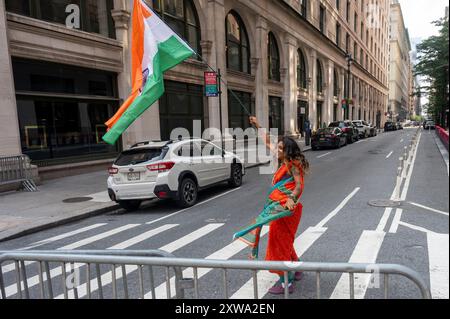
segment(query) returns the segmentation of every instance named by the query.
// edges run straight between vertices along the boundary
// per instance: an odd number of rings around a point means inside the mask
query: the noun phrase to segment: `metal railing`
[[[26,155],[17,155],[19,156],[0,157],[0,186],[9,184],[14,183],[22,183],[22,185],[25,190],[33,192],[37,190],[37,188],[32,178],[31,165],[30,158]]]
[[[101,300],[105,296],[103,286],[111,284],[112,290],[112,298],[118,298],[119,294],[118,274],[121,270],[122,283],[120,295],[129,298],[130,280],[128,276],[132,271],[138,271],[137,285],[140,299],[145,299],[145,289],[144,268],[148,268],[150,288],[152,298],[156,299],[153,267],[165,267],[165,275],[166,295],[168,299],[175,297],[182,300],[185,296],[185,290],[193,289],[194,299],[200,298],[199,269],[213,269],[222,271],[223,295],[224,300],[229,298],[229,286],[228,275],[230,270],[251,271],[253,280],[253,297],[258,300],[258,271],[274,270],[283,272],[285,285],[284,298],[289,299],[288,277],[290,272],[315,272],[316,292],[317,299],[321,298],[322,273],[349,273],[349,295],[350,299],[355,299],[355,274],[376,274],[383,278],[384,287],[384,298],[389,299],[389,285],[391,276],[398,275],[406,278],[413,282],[419,289],[422,298],[429,300],[431,295],[428,287],[418,273],[406,267],[398,265],[380,264],[317,263],[299,262],[295,263],[258,261],[218,260],[174,258],[173,255],[160,251],[69,251],[63,252],[59,251],[21,252],[17,251],[7,252],[0,252],[0,266],[6,262],[12,262],[14,273],[9,279],[15,282],[17,289],[16,294],[21,298],[30,298],[27,276],[27,267],[32,263],[37,263],[39,267],[38,271],[40,294],[41,298],[55,298],[53,293],[54,287],[50,270],[50,263],[58,263],[61,268],[61,279],[63,287],[57,288],[64,291],[64,298],[68,300],[69,296],[67,285],[67,265],[69,265],[69,275],[72,275],[76,267],[86,266],[85,273],[85,297],[90,299],[94,296],[91,292],[91,282],[97,282],[98,296]],[[110,274],[111,282],[102,283],[102,274],[99,265],[111,267],[106,270]],[[8,294],[5,289],[4,276],[0,270],[0,293],[2,298],[7,298]],[[171,297],[171,281],[170,272],[173,268],[175,272],[174,280],[176,295]],[[183,278],[182,268],[192,268],[194,278]],[[73,298],[78,299],[78,286],[73,288]],[[95,273],[90,272],[93,265],[95,269]]]

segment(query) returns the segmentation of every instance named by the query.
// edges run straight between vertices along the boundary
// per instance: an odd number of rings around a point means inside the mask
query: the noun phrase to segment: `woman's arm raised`
[[[248,119],[250,120],[250,124],[255,126],[258,130],[258,134],[263,140],[267,148],[269,148],[271,152],[275,155],[277,155],[277,150],[276,145],[272,145],[270,137],[270,134],[267,132],[264,133],[261,129],[261,127],[256,117],[252,116]]]

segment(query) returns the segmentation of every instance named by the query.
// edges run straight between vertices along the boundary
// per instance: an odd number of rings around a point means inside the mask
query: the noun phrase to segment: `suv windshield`
[[[334,128],[334,127],[343,128],[346,126],[343,122],[334,122],[330,124],[329,127]]]
[[[121,166],[134,165],[143,163],[151,161],[161,160],[165,155],[167,153],[167,149],[163,148],[154,148],[152,149],[135,149],[129,150],[122,152],[116,161],[114,165]]]

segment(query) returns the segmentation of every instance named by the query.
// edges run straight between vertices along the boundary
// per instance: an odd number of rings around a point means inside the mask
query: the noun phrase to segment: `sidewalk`
[[[85,218],[121,209],[118,205],[110,200],[108,196],[106,183],[108,174],[106,170],[96,172],[50,180],[39,186],[39,191],[34,193],[21,191],[17,192],[0,193],[0,241],[11,239]],[[270,156],[255,164],[246,164],[246,169],[270,162]],[[306,147],[304,141],[298,140],[304,152],[311,149]],[[237,154],[243,158],[246,150],[237,150]]]

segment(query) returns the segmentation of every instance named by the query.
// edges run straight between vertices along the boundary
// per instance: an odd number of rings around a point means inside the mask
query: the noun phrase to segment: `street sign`
[[[214,72],[205,72],[204,74],[205,88],[205,96],[208,97],[216,97],[219,95],[218,88],[217,74]]]

